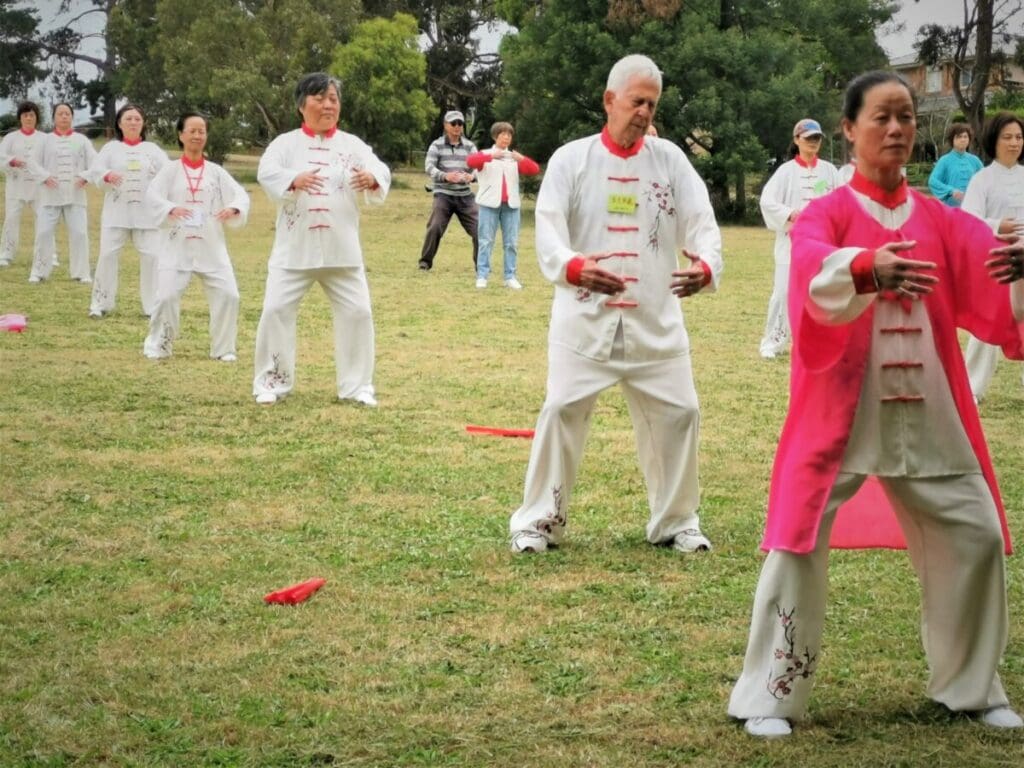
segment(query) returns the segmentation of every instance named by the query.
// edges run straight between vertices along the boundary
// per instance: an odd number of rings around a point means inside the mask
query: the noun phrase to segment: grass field
[[[319,291],[309,294],[300,313],[298,381],[294,395],[272,408],[251,401],[252,352],[272,234],[273,212],[261,191],[248,184],[255,205],[247,228],[228,236],[242,295],[238,364],[209,361],[205,301],[196,283],[189,290],[173,358],[157,362],[143,359],[136,254],[123,255],[118,312],[100,321],[87,318],[89,287],[68,281],[66,249],[50,283],[28,285],[30,219],[15,266],[0,271],[0,311],[29,315],[27,332],[0,335],[0,766],[681,766],[1018,766],[1024,764],[1024,734],[995,732],[949,716],[923,696],[926,671],[918,635],[918,588],[903,552],[835,552],[825,646],[808,720],[785,742],[755,742],[724,714],[729,689],[740,669],[754,584],[770,463],[787,400],[787,362],[759,360],[757,348],[772,275],[770,236],[762,229],[725,229],[726,271],[721,293],[685,302],[702,411],[702,521],[716,551],[687,557],[645,544],[646,501],[624,399],[613,389],[599,401],[571,509],[568,542],[544,556],[516,557],[507,551],[507,519],[520,499],[529,441],[467,436],[466,423],[531,428],[543,397],[550,290],[536,269],[530,202],[521,235],[521,292],[474,289],[468,238],[453,224],[429,275],[415,269],[430,200],[414,172],[402,175],[385,206],[365,210],[362,227],[377,333],[376,411],[335,402],[328,307]],[[1024,399],[1019,366],[1003,362],[982,413],[1014,531],[1024,541]],[[1009,559],[1011,637],[1001,675],[1013,702],[1024,707],[1024,567],[1020,555]],[[264,593],[316,575],[328,585],[296,608],[263,605]],[[95,263],[99,196],[93,191],[90,209]]]

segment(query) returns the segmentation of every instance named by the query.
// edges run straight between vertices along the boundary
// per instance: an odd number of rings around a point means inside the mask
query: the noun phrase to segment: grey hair
[[[660,94],[662,87],[662,75],[656,64],[649,57],[639,54],[631,54],[622,58],[615,63],[609,73],[607,82],[606,90],[618,93],[624,88],[630,79],[636,76],[641,76],[655,81]]]
[[[331,85],[333,85],[340,99],[342,91],[340,80],[323,72],[305,74],[298,82],[294,91],[296,109],[301,111],[308,96],[325,94]]]

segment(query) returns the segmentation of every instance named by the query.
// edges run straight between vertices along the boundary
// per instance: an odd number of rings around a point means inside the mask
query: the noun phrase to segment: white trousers
[[[927,696],[955,711],[973,711],[1008,704],[996,670],[1006,645],[1008,627],[1003,539],[996,509],[982,474],[917,479],[879,478],[895,509],[907,542],[909,555],[922,587],[921,635],[930,673]],[[830,493],[814,551],[803,555],[773,549],[765,560],[755,594],[750,633],[743,671],[731,694],[728,713],[741,720],[759,716],[800,719],[805,713],[814,675],[819,665],[827,588],[828,541],[837,508],[857,491],[866,476],[840,473]]]
[[[160,238],[158,230],[103,227],[100,234],[100,250],[95,272],[90,309],[90,313],[109,313],[115,308],[118,288],[119,266],[119,256],[126,243],[131,240],[139,254],[140,274],[140,296],[143,314],[151,317],[155,301],[157,274],[158,253]]]
[[[12,263],[16,254],[20,237],[20,227],[23,209],[27,208],[37,214],[37,207],[35,201],[27,201],[14,196],[7,195],[5,199],[5,214],[2,232],[0,232],[0,266],[7,266]]]
[[[546,398],[537,422],[525,483],[523,505],[511,516],[510,531],[513,537],[520,532],[542,533],[551,544],[559,544],[565,532],[568,509],[594,405],[601,391],[620,383],[627,403],[636,435],[639,462],[646,481],[650,514],[645,537],[652,543],[666,543],[682,530],[698,527],[699,488],[697,451],[700,418],[689,353],[671,359],[637,363],[614,359],[599,363],[557,345],[550,345]]]
[[[86,206],[68,204],[61,206],[38,206],[37,211],[35,245],[31,276],[46,280],[51,275],[54,264],[53,256],[56,252],[55,232],[59,220],[63,217],[68,233],[70,257],[69,272],[73,280],[86,281],[90,280],[89,241]]]
[[[986,394],[1002,354],[1001,349],[997,346],[984,343],[973,336],[969,336],[964,356],[969,378],[971,390],[975,398],[980,401]],[[1024,385],[1024,372],[1022,372],[1022,385]]]
[[[179,334],[181,301],[194,273],[201,280],[208,303],[210,314],[209,330],[210,338],[210,358],[218,358],[230,354],[236,354],[237,325],[240,298],[236,280],[232,268],[228,266],[213,272],[196,272],[173,269],[158,269],[158,285],[154,309],[150,319],[149,332],[144,342],[144,354],[150,357],[167,357],[171,355],[173,343]]]
[[[369,291],[364,267],[337,267],[313,269],[288,269],[270,266],[268,274],[262,312],[256,334],[254,394],[272,393],[283,397],[293,389],[295,381],[297,312],[300,302],[315,282],[320,284],[332,308],[333,321],[337,395],[344,400],[365,393],[373,395],[374,349],[374,332]]]
[[[787,307],[788,299],[789,263],[775,263],[773,291],[770,297],[764,333],[760,343],[760,354],[765,355],[777,355],[786,352],[789,344],[791,334]]]

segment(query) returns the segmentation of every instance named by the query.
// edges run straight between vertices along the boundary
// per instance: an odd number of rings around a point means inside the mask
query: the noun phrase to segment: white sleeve
[[[364,200],[371,203],[383,203],[390,189],[391,173],[387,165],[377,157],[370,146],[360,140],[360,160],[364,169],[370,172],[378,184],[377,188],[364,191]]]
[[[767,228],[779,232],[785,232],[790,224],[789,217],[795,209],[785,202],[790,184],[793,166],[791,161],[782,165],[772,176],[765,185],[760,196],[760,208]]]
[[[175,168],[168,164],[163,167],[152,180],[147,187],[144,198],[144,203],[152,218],[158,225],[162,225],[175,205],[170,199],[171,187],[174,177]]]
[[[684,164],[677,184],[682,193],[676,197],[679,214],[677,220],[679,229],[678,236],[683,248],[697,255],[707,264],[711,271],[711,281],[703,290],[713,292],[717,290],[724,269],[721,234],[705,183],[685,157],[681,157]]]
[[[545,278],[555,284],[570,287],[566,277],[566,269],[570,261],[580,254],[573,250],[570,244],[569,219],[569,208],[576,194],[574,160],[571,152],[562,149],[556,151],[549,163],[539,191],[535,211],[535,228],[536,248],[540,269]]]
[[[845,247],[834,251],[823,261],[821,270],[810,282],[809,293],[808,312],[816,322],[825,325],[839,325],[851,322],[861,315],[876,299],[877,293],[857,294],[851,270],[852,261],[865,249],[853,247]]]
[[[257,180],[268,196],[275,203],[283,199],[289,199],[295,196],[295,191],[288,189],[299,173],[293,168],[288,167],[285,154],[291,141],[288,133],[274,139],[261,156],[258,167]]]
[[[998,234],[1000,219],[988,217],[988,197],[989,185],[987,181],[988,173],[979,172],[973,176],[969,182],[960,206],[962,210],[983,220]]]
[[[225,203],[225,208],[234,208],[239,211],[239,215],[229,219],[224,223],[230,228],[240,228],[246,224],[250,207],[250,197],[244,188],[222,167],[217,166],[222,188],[222,193]]]

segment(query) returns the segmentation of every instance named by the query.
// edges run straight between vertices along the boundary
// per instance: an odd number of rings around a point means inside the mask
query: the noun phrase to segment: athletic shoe
[[[523,288],[522,284],[515,278],[511,278],[504,281],[504,286],[512,290],[522,290]]]
[[[33,275],[28,278],[28,282],[34,284],[40,283],[41,282],[41,278],[37,276]]]
[[[477,278],[475,285],[477,289],[486,289],[488,282],[486,278]]]
[[[526,531],[521,531],[513,534],[511,541],[511,551],[515,553],[541,553],[546,551],[548,547],[547,539],[542,534]]]
[[[754,717],[746,720],[744,726],[747,733],[753,736],[761,738],[776,738],[788,736],[793,732],[789,721],[783,718],[767,717]]]
[[[237,361],[237,356],[233,353],[228,353],[217,358],[220,362],[232,363]]]
[[[419,269],[423,271],[429,271],[431,268],[431,264],[424,260],[420,260],[418,264]]]
[[[1011,729],[1024,727],[1024,719],[1008,706],[1004,706],[994,707],[981,712],[979,719],[984,725],[995,728]]]
[[[675,550],[686,553],[702,551],[710,551],[712,547],[710,541],[701,533],[699,529],[691,528],[680,532],[674,537],[672,545]]]
[[[339,398],[343,400],[348,399],[367,407],[374,408],[378,406],[378,402],[373,393],[366,391],[361,391],[351,398]]]
[[[257,404],[264,405],[273,405],[278,401],[278,397],[275,393],[269,392],[265,392],[257,395],[255,399]]]

